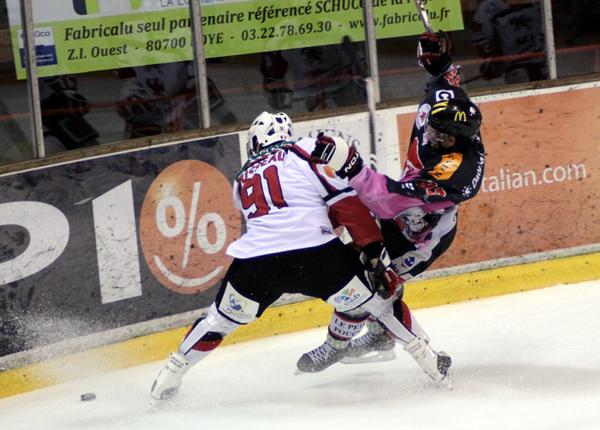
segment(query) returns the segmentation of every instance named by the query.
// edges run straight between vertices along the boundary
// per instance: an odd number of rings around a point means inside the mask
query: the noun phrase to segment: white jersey
[[[189,61],[137,67],[133,68],[135,76],[124,81],[120,91],[120,100],[125,102],[129,100],[148,101],[136,109],[131,109],[128,113],[133,116],[128,120],[138,124],[149,124],[166,127],[178,121],[187,100],[186,93],[194,89],[188,87],[191,78]]]
[[[355,191],[350,188],[347,181],[339,178],[325,166],[311,163],[309,157],[315,145],[315,140],[311,138],[304,138],[295,143],[290,142],[273,145],[265,153],[247,161],[236,179],[233,189],[234,201],[245,217],[247,230],[243,236],[228,247],[227,254],[237,258],[248,258],[269,254],[317,246],[333,240],[336,236],[328,214],[328,207],[349,196],[356,195]]]

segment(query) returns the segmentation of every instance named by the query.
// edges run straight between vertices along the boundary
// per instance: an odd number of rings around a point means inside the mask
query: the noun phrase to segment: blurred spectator
[[[556,32],[556,37],[558,44],[563,42],[568,46],[574,46],[589,43],[598,43],[599,39],[600,29],[598,23],[600,19],[600,0],[555,0],[553,3],[553,15]]]
[[[363,49],[364,44],[355,44],[345,35],[341,44],[318,46],[280,51],[268,52],[262,55],[261,72],[263,76],[263,87],[266,92],[271,107],[277,110],[288,109],[295,102],[299,101],[304,103],[304,107],[308,112],[362,103],[366,102],[366,91],[363,79],[367,76],[368,71]]]
[[[195,67],[192,61],[179,62],[129,68],[119,70],[118,75],[121,80],[120,98],[117,103],[118,114],[126,121],[125,138],[134,138],[198,128],[198,105],[196,94]],[[212,80],[208,77],[208,87],[211,121],[217,124],[228,124],[237,122],[237,118],[229,109],[220,93]]]
[[[547,73],[544,51],[545,46],[542,19],[541,7],[539,3],[523,3],[510,5],[502,0],[481,0],[473,17],[472,39],[480,54],[486,60],[481,66],[481,77],[486,80],[491,80],[503,76],[506,83],[521,83],[546,79]]]
[[[40,99],[45,149],[48,154],[90,146],[97,144],[98,133],[84,117],[89,111],[89,105],[87,99],[79,92],[76,78],[71,75],[64,75],[39,79]]]

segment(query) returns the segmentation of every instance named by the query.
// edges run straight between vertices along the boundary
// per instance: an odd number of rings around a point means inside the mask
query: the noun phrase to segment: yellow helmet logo
[[[467,116],[465,112],[463,111],[459,111],[455,113],[454,120],[456,122],[467,122]]]
[[[433,105],[432,108],[431,114],[434,115],[444,110],[448,107],[448,101],[441,101],[443,102],[439,102]]]

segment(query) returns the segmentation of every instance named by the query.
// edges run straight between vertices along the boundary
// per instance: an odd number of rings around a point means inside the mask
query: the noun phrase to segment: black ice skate
[[[320,346],[302,355],[298,361],[296,374],[307,373],[314,373],[319,372],[338,362],[344,357],[346,349],[338,349],[332,346],[327,341]]]
[[[395,340],[386,335],[384,332],[376,333],[369,331],[364,335],[352,340],[341,362],[345,364],[350,364],[387,361],[395,359],[396,355],[394,351],[395,344]]]

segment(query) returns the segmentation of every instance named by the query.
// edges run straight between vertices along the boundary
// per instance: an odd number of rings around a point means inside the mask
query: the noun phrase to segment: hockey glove
[[[321,132],[317,137],[315,147],[311,154],[311,158],[314,163],[326,164],[334,170],[339,177],[351,179],[359,173],[364,164],[362,158],[354,146],[349,146],[345,140],[339,137],[330,137]]]
[[[394,181],[388,178],[387,185],[388,191],[397,193],[404,196],[416,198],[425,202],[429,203],[443,200],[447,198],[447,192],[439,184],[434,181],[426,179],[414,179],[408,182],[398,181]]]
[[[382,246],[381,252],[377,258],[369,260],[364,251],[361,257],[366,270],[367,277],[371,286],[372,290],[385,299],[402,292],[403,287],[399,277],[395,269],[395,264],[391,261],[386,248]]]
[[[443,73],[449,68],[452,63],[450,52],[451,44],[446,34],[442,31],[435,33],[431,33],[427,32],[422,34],[419,38],[417,49],[417,53],[418,63],[428,71],[432,76],[437,76]]]

